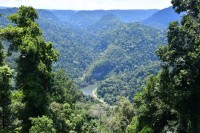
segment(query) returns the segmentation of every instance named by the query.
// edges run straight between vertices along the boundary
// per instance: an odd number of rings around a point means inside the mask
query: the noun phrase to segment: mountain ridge
[[[147,25],[152,26],[156,28],[162,29],[166,29],[168,26],[170,22],[175,21],[180,21],[181,19],[181,15],[182,17],[183,13],[181,14],[176,13],[173,8],[174,7],[167,7],[169,8],[165,8],[159,11],[148,18],[142,21],[142,23]]]

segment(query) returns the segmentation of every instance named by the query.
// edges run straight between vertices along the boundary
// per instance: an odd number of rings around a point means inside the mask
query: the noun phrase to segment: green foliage
[[[134,113],[135,115],[132,121],[132,124],[128,126],[127,131],[128,132],[132,131],[135,132],[144,132],[148,129],[151,133],[153,129],[154,132],[162,132],[165,126],[169,124],[167,123],[170,121],[176,120],[177,118],[177,112],[164,103],[160,98],[160,91],[159,80],[157,80],[161,77],[157,76],[151,76],[147,81],[146,86],[141,92],[135,95],[134,100],[134,109],[135,107]]]
[[[2,66],[4,63],[4,59],[5,57],[3,48],[2,43],[1,41],[0,44],[0,65]],[[0,28],[0,30],[1,30],[1,29]]]
[[[67,103],[62,104],[54,102],[53,101],[50,105],[51,117],[54,123],[54,126],[56,130],[56,132],[60,133],[67,132],[84,132],[82,133],[93,132],[98,131],[101,126],[98,121],[98,119],[93,118],[86,108],[81,107],[76,108],[74,108]],[[84,103],[80,106],[85,106],[86,103]],[[103,130],[104,128],[100,129]],[[81,108],[83,109],[81,110],[80,108]]]
[[[138,128],[139,124],[138,119],[137,117],[133,117],[131,124],[127,126],[126,131],[126,133],[137,133],[138,132]]]
[[[53,76],[53,80],[51,92],[51,100],[59,103],[66,103],[66,102],[72,105],[73,104],[78,100],[81,98],[82,94],[80,90],[78,90],[77,86],[75,86],[74,82],[71,80],[69,78],[66,74],[64,70],[59,70],[55,72]]]
[[[0,84],[2,85],[0,85],[2,89],[5,89],[4,91],[2,90],[2,93],[5,91],[6,96],[8,93],[8,95],[11,93],[6,91],[10,91],[10,84],[9,86],[10,79],[11,75],[12,77],[12,72],[13,72],[8,66],[4,65],[5,66],[1,66],[0,69]],[[6,97],[8,96],[3,97],[5,96],[1,95],[2,96],[2,100]]]
[[[22,121],[21,121],[24,108],[24,103],[23,105],[22,100],[24,96],[23,97],[23,93],[22,91],[18,91],[14,90],[16,91],[12,91],[11,96],[11,104],[10,109],[11,107],[12,124],[12,129],[11,129],[12,131],[17,133],[21,132],[22,126]]]
[[[65,132],[85,132],[88,130],[89,130],[87,118],[84,114],[83,112],[76,108],[76,102],[81,100],[82,98],[83,97],[81,92],[69,78],[69,76],[68,78],[63,70],[58,70],[58,71],[54,73],[52,88],[51,93],[51,100],[52,102],[49,107],[50,109],[50,115],[54,123],[54,126],[56,130],[56,132],[60,133]]]
[[[36,21],[34,20],[38,18],[38,15],[36,11],[33,7],[28,7],[28,8],[24,6],[21,6],[17,12],[17,14],[13,14],[9,16],[9,18],[12,22],[16,24],[20,27],[29,26],[31,22]]]
[[[126,131],[127,126],[130,124],[134,113],[133,110],[133,106],[128,99],[127,99],[123,97],[122,96],[116,107],[114,111],[115,112],[114,116],[110,121],[109,126],[108,126],[110,131],[108,132],[117,133],[125,133]]]
[[[185,0],[182,1],[178,0],[172,0],[173,6],[178,13],[185,11],[188,13],[183,16],[180,24],[177,22],[172,22],[169,27],[168,36],[168,45],[162,46],[157,50],[157,54],[160,58],[163,63],[162,68],[158,76],[152,76],[147,82],[146,86],[141,93],[134,97],[134,104],[136,108],[135,112],[135,116],[132,125],[128,125],[127,132],[133,131],[134,132],[152,132],[152,130],[155,132],[167,132],[190,133],[194,133],[199,132],[200,128],[199,123],[200,103],[199,99],[200,95],[199,86],[199,56],[200,52],[199,47],[200,43],[199,28],[200,15],[199,14],[200,9],[199,5],[199,1]]]
[[[5,66],[4,60],[5,56],[4,54],[4,50],[0,39],[0,126],[0,132],[2,132],[4,133],[9,131],[11,126],[11,112],[10,107],[11,101],[10,97],[11,93],[11,88],[10,83],[13,72],[6,64]],[[2,30],[1,28],[0,30]]]
[[[136,68],[132,72],[126,71],[128,72],[121,72],[117,74],[115,74],[105,80],[101,82],[97,90],[98,96],[104,98],[104,101],[110,104],[116,104],[114,103],[120,99],[117,97],[121,96],[128,97],[129,101],[133,101],[133,97],[135,94],[135,93],[140,91],[145,82],[146,77],[153,73],[156,74],[159,69],[160,63],[161,62],[155,62],[153,63],[152,63],[147,66],[143,66]]]
[[[51,68],[51,63],[57,59],[57,52],[53,48],[51,43],[46,43],[42,37],[42,33],[38,25],[35,21],[38,17],[37,12],[31,7],[21,6],[16,14],[11,15],[9,18],[11,21],[15,23],[15,26],[9,26],[3,30],[3,34],[4,38],[11,42],[9,50],[13,51],[20,52],[20,55],[17,60],[17,76],[16,83],[17,89],[22,89],[24,96],[22,102],[25,103],[25,110],[23,116],[24,132],[28,131],[31,125],[29,119],[31,117],[37,117],[46,114],[47,110],[48,102],[47,94],[50,88]]]
[[[31,133],[56,133],[55,129],[53,127],[53,121],[49,118],[46,116],[41,116],[43,117],[31,118],[30,119],[32,123],[32,126],[29,131]]]
[[[185,11],[188,13],[182,17],[181,25],[177,22],[171,23],[169,27],[168,38],[168,45],[160,48],[157,52],[160,58],[165,64],[163,67],[161,74],[160,90],[162,94],[160,98],[163,101],[172,108],[176,110],[180,114],[179,123],[179,132],[198,132],[200,128],[199,126],[200,120],[199,122],[200,102],[198,99],[200,95],[199,86],[199,53],[199,47],[200,43],[199,32],[197,29],[199,29],[199,23],[200,19],[199,14],[200,9],[199,5],[199,1],[187,1],[185,0],[180,2],[179,0],[173,0],[172,2],[175,9],[178,13]],[[165,95],[165,97],[162,96]]]
[[[50,104],[50,109],[52,117],[54,123],[54,127],[55,127],[57,132],[68,132],[72,130],[73,128],[73,123],[69,120],[70,118],[70,116],[72,112],[71,106],[68,103],[62,104],[54,102]]]
[[[195,1],[191,0],[182,0],[184,1],[178,0],[172,0],[173,7],[176,11],[177,12],[179,13],[187,11],[185,12],[189,13],[187,14],[194,17],[200,17],[198,16],[200,12],[199,9],[200,1],[198,0]]]
[[[138,133],[154,133],[152,129],[153,128],[151,128],[147,126],[146,126]]]
[[[13,72],[8,66],[4,65],[5,66],[0,66],[0,126],[1,124],[0,131],[3,132],[7,132],[9,130],[11,123],[11,116],[10,107],[11,101],[10,97],[11,93],[10,89],[11,89],[10,83],[10,79],[12,75],[12,71]]]

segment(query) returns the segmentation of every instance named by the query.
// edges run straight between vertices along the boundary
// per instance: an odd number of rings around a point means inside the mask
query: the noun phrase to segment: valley
[[[160,11],[158,10],[117,10],[103,11],[105,10],[89,11],[53,10],[38,10],[39,16],[38,22],[44,32],[43,35],[46,40],[52,42],[56,50],[59,50],[60,56],[57,62],[53,64],[54,71],[61,68],[64,69],[67,73],[76,83],[76,84],[82,88],[86,86],[90,86],[92,84],[99,84],[97,91],[98,98],[104,98],[107,103],[111,104],[115,104],[118,100],[120,96],[128,97],[132,101],[133,95],[141,89],[145,82],[145,78],[152,74],[156,74],[161,65],[155,54],[156,49],[161,45],[166,43],[166,28],[156,28],[156,24],[149,22],[148,25],[151,23],[153,25],[147,26],[145,24],[154,14],[165,13],[170,13],[175,16],[171,8],[171,7]],[[16,12],[17,8],[12,8],[8,9],[1,9],[0,13],[4,14],[0,21],[2,21],[2,25],[7,24],[6,16],[12,13]],[[171,18],[175,20],[181,18],[178,15]],[[167,25],[159,21],[156,23],[164,24],[163,27],[167,27]],[[167,19],[165,23],[172,20]],[[86,93],[85,90],[82,92]]]

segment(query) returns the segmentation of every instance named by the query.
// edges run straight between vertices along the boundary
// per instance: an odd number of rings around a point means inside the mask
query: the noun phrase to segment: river
[[[85,95],[90,96],[88,95],[92,96],[92,92],[99,86],[96,84],[92,84],[94,85],[90,85],[83,88],[81,90],[83,93]]]
[[[81,91],[82,91],[84,95],[91,96],[95,99],[101,103],[102,103],[106,105],[107,105],[104,101],[103,99],[99,99],[97,96],[97,92],[98,84],[92,84],[94,85],[90,85],[81,89]]]

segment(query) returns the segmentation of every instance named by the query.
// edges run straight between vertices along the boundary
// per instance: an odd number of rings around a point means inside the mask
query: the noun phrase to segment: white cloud
[[[36,8],[55,9],[65,9],[84,10],[103,9],[161,9],[167,7],[171,5],[170,0],[0,0],[0,6],[17,7],[18,7],[21,5],[32,6]]]

